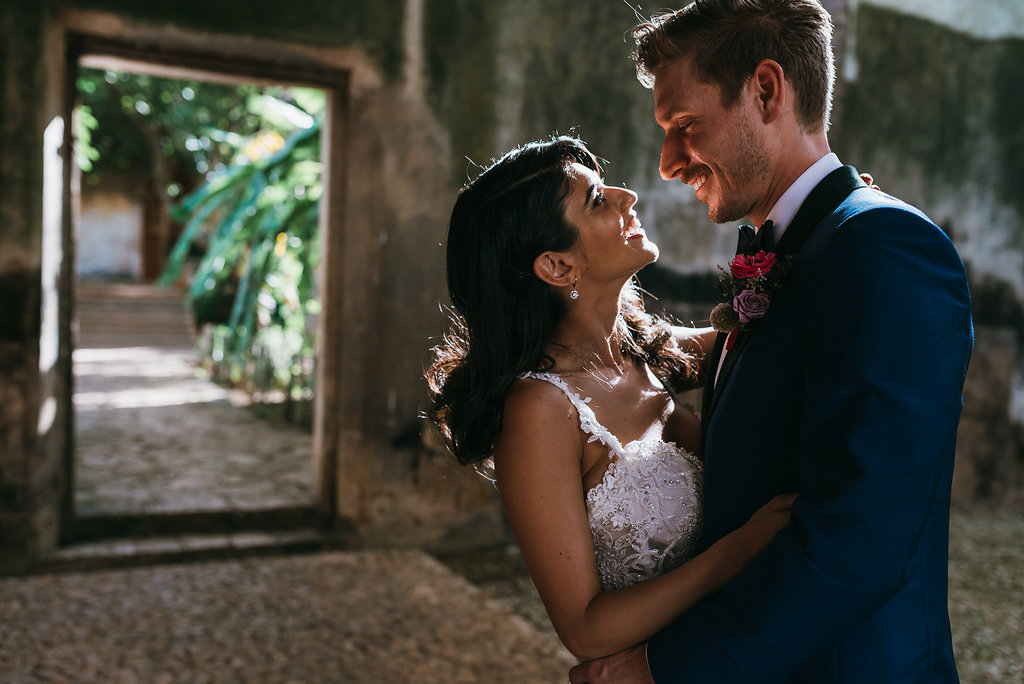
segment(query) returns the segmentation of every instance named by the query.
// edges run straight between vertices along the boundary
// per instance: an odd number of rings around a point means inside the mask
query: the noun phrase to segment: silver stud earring
[[[570,294],[570,299],[574,301],[578,299],[580,295],[576,288],[578,278],[574,278],[574,282]]]

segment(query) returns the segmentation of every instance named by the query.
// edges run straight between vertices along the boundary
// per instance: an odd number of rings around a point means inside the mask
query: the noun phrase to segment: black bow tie
[[[737,249],[736,254],[754,255],[759,251],[773,251],[775,246],[774,239],[773,221],[768,220],[756,231],[752,226],[746,225],[740,225],[739,230]]]

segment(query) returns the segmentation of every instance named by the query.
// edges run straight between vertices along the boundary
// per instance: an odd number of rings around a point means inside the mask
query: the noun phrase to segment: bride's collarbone
[[[601,386],[592,380],[580,379],[576,382],[567,379],[568,384],[576,386],[581,397],[590,399],[587,405],[593,412],[595,419],[623,448],[636,441],[678,441],[672,433],[673,416],[677,408],[670,394],[658,383],[647,376],[638,374],[631,378],[624,378],[609,389]],[[581,468],[584,490],[588,492],[603,481],[608,469],[617,457],[613,450],[604,440],[590,441],[591,434],[581,434],[583,445]]]
[[[636,440],[663,439],[663,432],[675,408],[671,397],[662,387],[635,380],[618,384],[611,391],[594,387],[580,387],[582,396],[591,398],[588,405],[594,413],[595,419],[624,445]]]

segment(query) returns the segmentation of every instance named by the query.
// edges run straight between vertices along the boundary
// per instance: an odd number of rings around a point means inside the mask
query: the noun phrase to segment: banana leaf
[[[230,364],[229,376],[234,377],[251,367],[253,346],[262,327],[279,328],[281,333],[264,335],[260,353],[265,361],[267,340],[302,339],[299,347],[288,347],[308,356],[313,355],[315,326],[309,325],[310,317],[319,313],[316,276],[320,252],[318,233],[319,200],[322,195],[323,166],[319,159],[321,121],[317,118],[314,125],[289,136],[282,147],[270,156],[233,166],[182,199],[175,207],[175,215],[185,221],[184,228],[171,253],[161,281],[177,280],[192,246],[203,239],[207,244],[187,293],[195,307],[202,300],[206,313],[224,318],[208,320],[221,323],[217,334],[223,341],[223,362]],[[295,386],[291,374],[302,366],[289,359],[287,366],[276,369],[273,378],[286,378],[285,387]]]

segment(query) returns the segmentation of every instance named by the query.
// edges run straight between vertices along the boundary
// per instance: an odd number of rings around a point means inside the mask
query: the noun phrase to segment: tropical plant
[[[214,325],[209,342],[211,360],[221,369],[219,375],[263,393],[274,389],[283,390],[288,401],[311,394],[316,321],[319,311],[316,276],[319,259],[318,207],[322,192],[322,165],[319,160],[321,121],[317,116],[324,100],[305,98],[309,112],[295,104],[263,94],[254,108],[262,108],[266,117],[287,119],[297,127],[286,139],[271,128],[240,142],[235,163],[174,205],[171,216],[185,224],[159,282],[176,282],[197,247],[202,254],[191,277],[188,292],[198,324]]]
[[[169,209],[171,203],[226,167],[236,152],[237,140],[256,134],[267,125],[262,116],[248,108],[247,102],[265,91],[266,87],[249,84],[232,85],[159,77],[120,70],[80,68],[77,78],[76,135],[75,158],[83,173],[83,182],[87,187],[99,183],[104,174],[113,171],[137,174],[157,208],[151,218],[150,232],[158,239],[159,260],[173,242],[177,227],[170,222]]]
[[[319,141],[325,99],[322,90],[278,86],[228,85],[164,78],[113,70],[79,70],[75,158],[88,185],[110,170],[139,170],[165,211],[160,212],[161,235],[180,233],[169,252],[158,285],[185,280],[197,323],[203,330],[199,344],[208,356],[204,364],[217,375],[265,396],[267,391],[283,391],[286,399],[311,396],[313,352],[319,304],[315,277],[319,256],[317,229],[318,201],[322,193]]]

